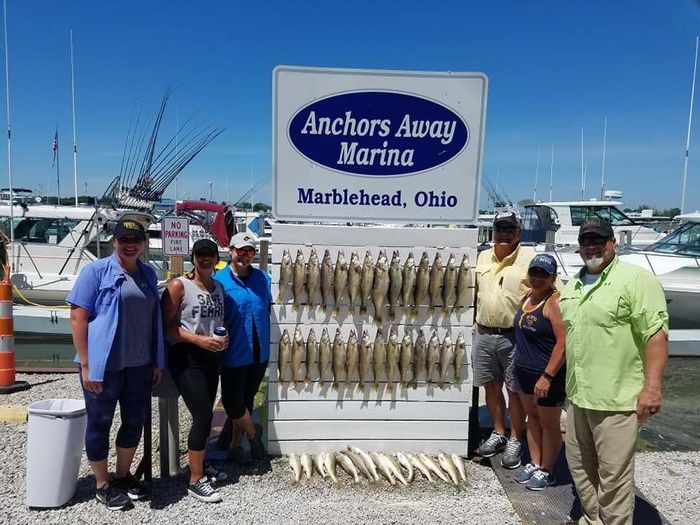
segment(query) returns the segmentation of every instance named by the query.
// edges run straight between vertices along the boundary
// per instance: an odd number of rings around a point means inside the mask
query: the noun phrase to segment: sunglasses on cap
[[[584,246],[602,246],[606,244],[609,239],[601,236],[595,235],[587,235],[579,238],[579,245]]]

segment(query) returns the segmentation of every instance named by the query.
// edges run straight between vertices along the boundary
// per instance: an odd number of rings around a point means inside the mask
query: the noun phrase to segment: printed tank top
[[[200,288],[191,280],[185,276],[177,277],[182,282],[184,289],[184,294],[179,313],[180,321],[180,326],[193,333],[212,336],[215,328],[224,326],[224,292],[221,283],[214,280],[215,287],[213,292],[209,292]]]

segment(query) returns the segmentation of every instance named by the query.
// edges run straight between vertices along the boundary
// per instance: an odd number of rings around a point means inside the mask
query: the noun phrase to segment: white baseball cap
[[[257,240],[255,236],[247,232],[240,232],[232,237],[229,243],[229,247],[235,249],[240,249],[248,247],[255,249],[257,248]]]

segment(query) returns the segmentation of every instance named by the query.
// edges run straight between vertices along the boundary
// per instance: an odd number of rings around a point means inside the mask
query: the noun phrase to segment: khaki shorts
[[[474,336],[474,343],[472,349],[473,386],[480,387],[495,381],[505,382],[507,389],[514,391],[515,387],[513,373],[509,369],[515,353],[515,344],[514,331],[508,331],[503,334],[491,333],[477,324],[477,332]]]

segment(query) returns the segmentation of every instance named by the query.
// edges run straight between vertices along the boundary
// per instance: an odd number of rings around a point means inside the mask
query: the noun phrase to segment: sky
[[[51,145],[56,126],[59,130],[61,194],[73,194],[70,44],[70,29],[74,35],[79,194],[101,195],[119,171],[127,132],[134,107],[154,113],[167,84],[174,81],[175,89],[161,129],[162,139],[168,139],[188,116],[226,130],[183,171],[178,182],[178,198],[208,197],[210,181],[215,200],[235,201],[253,184],[264,183],[252,201],[271,202],[271,71],[278,65],[410,70],[484,72],[489,79],[483,174],[497,180],[514,201],[533,197],[538,147],[541,151],[537,200],[548,200],[551,153],[554,148],[553,199],[575,199],[581,196],[581,126],[584,132],[584,160],[587,164],[586,199],[600,195],[604,117],[608,119],[605,163],[606,187],[623,191],[625,206],[645,204],[661,208],[679,206],[680,201],[696,34],[700,33],[700,0],[472,1],[380,1],[270,2],[154,0],[145,1],[7,0],[13,185],[56,195]],[[700,209],[699,93],[695,103],[695,125],[689,161],[686,211]],[[7,151],[0,147],[0,181],[7,181]],[[164,196],[176,197],[174,184]],[[482,195],[481,208],[489,205]]]

